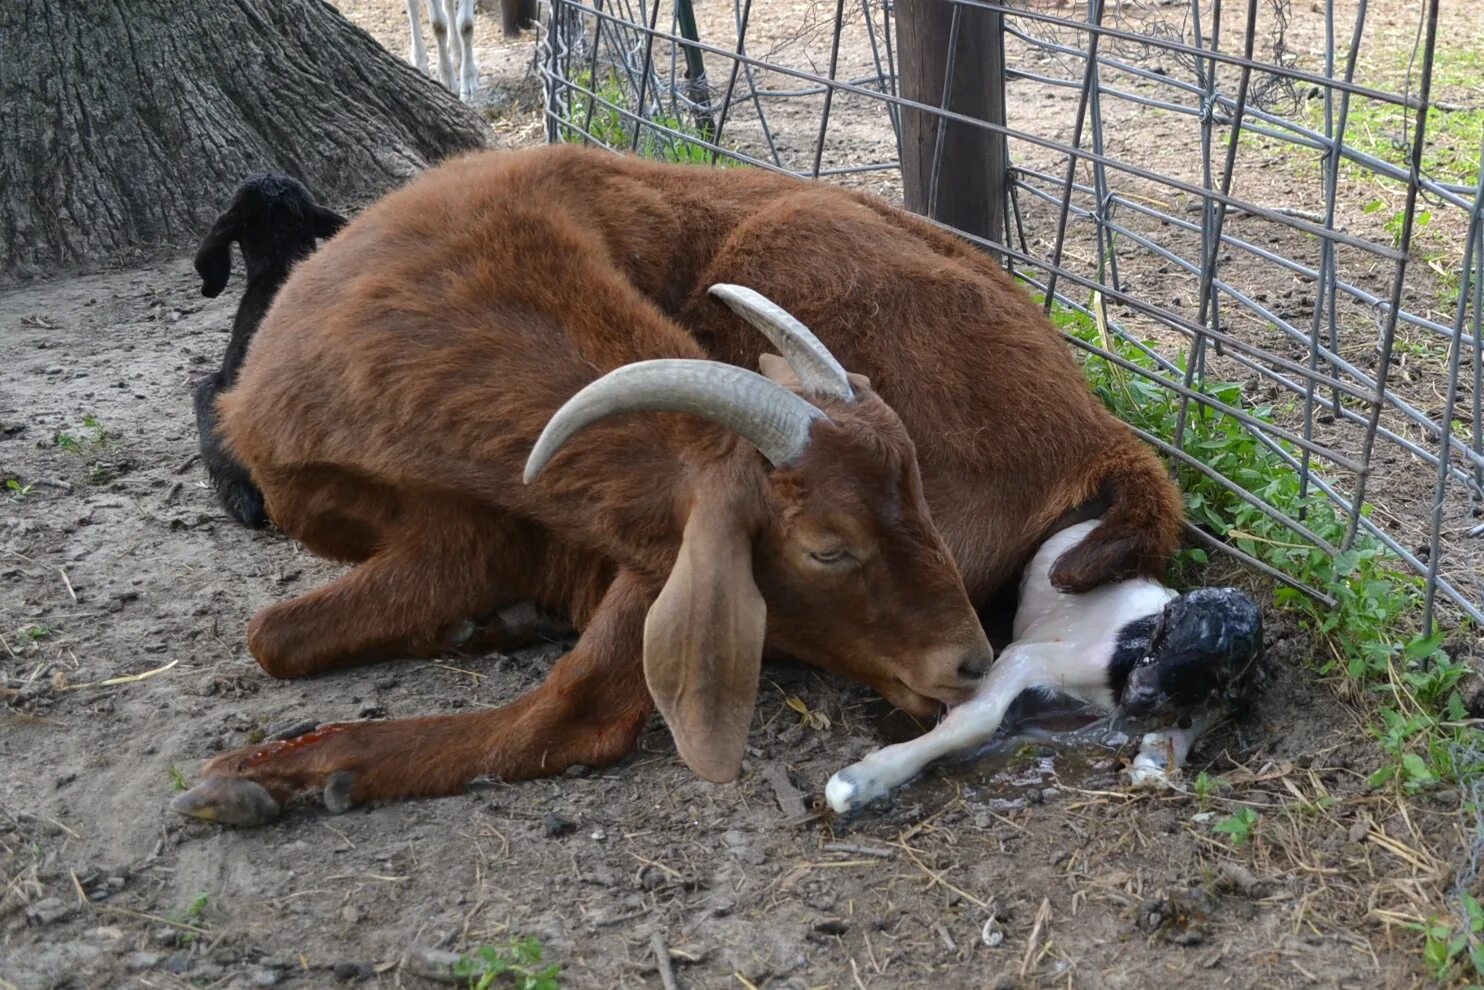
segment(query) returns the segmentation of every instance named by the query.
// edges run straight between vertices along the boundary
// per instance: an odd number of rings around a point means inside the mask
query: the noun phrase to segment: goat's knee
[[[451,90],[455,87],[454,70],[450,49],[450,39],[449,35],[450,19],[440,0],[429,0],[428,7],[432,29],[438,49],[439,72],[444,85]]]
[[[265,672],[276,679],[290,679],[303,676],[306,672],[304,665],[293,656],[293,647],[298,637],[294,636],[289,616],[284,613],[294,604],[290,602],[268,606],[258,611],[247,624],[246,642],[249,652]]]

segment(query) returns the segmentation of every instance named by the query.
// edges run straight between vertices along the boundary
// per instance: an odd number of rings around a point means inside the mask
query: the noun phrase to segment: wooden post
[[[1003,63],[1002,14],[943,0],[897,0],[895,8],[898,40],[899,92],[906,99],[1003,126],[1006,119]],[[1004,241],[1008,159],[1005,135],[904,107],[901,111],[902,168],[906,206],[913,211],[999,244]],[[934,164],[941,149],[941,160],[934,191]],[[949,76],[950,41],[954,42],[951,80]]]

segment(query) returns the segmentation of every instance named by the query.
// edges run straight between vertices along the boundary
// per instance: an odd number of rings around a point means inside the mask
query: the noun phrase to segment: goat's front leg
[[[637,580],[622,574],[612,583],[574,650],[558,661],[542,684],[501,708],[471,714],[322,725],[296,738],[268,743],[217,756],[202,769],[202,781],[173,801],[171,807],[182,814],[231,825],[256,826],[276,818],[287,801],[318,791],[332,813],[374,801],[452,795],[480,776],[515,781],[559,774],[574,765],[603,766],[619,761],[633,749],[653,710],[642,666],[643,623],[654,593]]]
[[[409,23],[411,47],[410,54],[410,60],[419,71],[426,75],[429,69],[427,54],[422,32],[421,19],[422,0],[407,0],[406,4]]]
[[[265,526],[268,521],[262,494],[243,465],[225,450],[216,431],[215,399],[224,386],[222,373],[214,372],[200,382],[195,395],[195,409],[201,457],[209,480],[222,506],[232,518],[247,527],[255,529]]]
[[[448,0],[448,18],[458,32],[457,69],[459,80],[458,95],[463,102],[471,102],[478,87],[478,76],[475,60],[473,43],[475,0]]]
[[[1190,752],[1199,738],[1221,721],[1221,716],[1213,711],[1204,711],[1188,718],[1188,724],[1173,726],[1143,735],[1139,752],[1128,769],[1131,785],[1138,787],[1169,786],[1171,779],[1185,764]]]
[[[433,33],[438,49],[438,60],[440,77],[445,86],[451,91],[455,90],[455,80],[450,47],[451,41],[449,36],[450,18],[442,0],[428,0],[427,5]]]
[[[1031,653],[1016,650],[1012,644],[996,661],[973,699],[953,709],[938,726],[916,739],[885,747],[833,775],[825,788],[826,799],[834,811],[842,814],[860,809],[916,776],[933,761],[946,756],[971,750],[989,740],[999,728],[1010,705],[1028,687],[1041,683],[1041,665]]]
[[[263,607],[247,625],[247,647],[263,669],[277,678],[297,678],[384,660],[440,655],[467,646],[483,649],[506,648],[515,644],[500,639],[500,632],[515,633],[500,615],[482,629],[469,620],[504,609],[529,596],[520,593],[519,579],[531,567],[531,554],[516,523],[491,511],[482,512],[455,502],[422,504],[386,528],[373,554],[328,584],[293,599]],[[340,551],[329,556],[354,557],[352,546],[328,546],[337,534],[335,519],[306,528],[285,527],[312,547]]]

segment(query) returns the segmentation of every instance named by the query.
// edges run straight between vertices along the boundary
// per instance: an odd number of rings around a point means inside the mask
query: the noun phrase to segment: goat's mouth
[[[924,690],[914,687],[898,676],[889,683],[878,687],[878,692],[889,702],[908,715],[918,719],[935,719],[945,707],[951,708],[970,699],[974,692],[973,687],[959,684],[921,685]]]

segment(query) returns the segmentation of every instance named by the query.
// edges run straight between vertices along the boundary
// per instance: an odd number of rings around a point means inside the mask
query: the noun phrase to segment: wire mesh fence
[[[861,187],[929,214],[992,252],[1033,292],[1088,361],[1103,396],[1181,471],[1194,536],[1293,583],[1284,556],[1388,552],[1422,582],[1428,628],[1439,605],[1484,622],[1484,421],[1480,407],[1484,245],[1484,42],[1468,11],[1445,16],[1436,0],[1307,0],[1298,11],[1286,0],[1017,0],[849,0],[759,4],[743,0],[551,0],[537,56],[544,82],[548,139],[591,143],[697,165],[740,163]],[[905,18],[930,3],[944,11],[942,50],[926,63],[903,45]],[[975,187],[988,190],[990,222],[964,225],[947,200]],[[964,113],[958,94],[988,88],[988,102]],[[1334,589],[1304,587],[1323,601]]]

